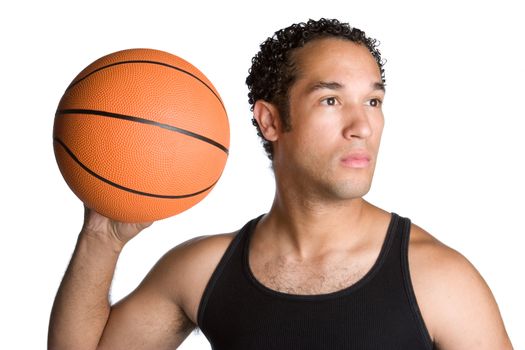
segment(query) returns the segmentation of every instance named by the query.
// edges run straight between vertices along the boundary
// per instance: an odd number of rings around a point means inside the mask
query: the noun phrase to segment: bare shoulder
[[[208,282],[215,269],[238,231],[236,232],[196,237],[177,246],[166,253],[159,263],[164,271],[160,276],[164,281],[161,283],[166,283],[173,288],[172,295],[177,296],[175,301],[183,309],[190,320],[196,325],[198,308],[201,297]]]
[[[199,303],[210,278],[237,232],[197,237],[182,243],[168,251],[158,262],[145,279],[143,284],[149,285],[156,290],[162,290],[168,297],[182,311],[189,321],[196,325]]]
[[[489,287],[480,274],[467,258],[457,251],[449,247],[418,226],[413,224],[411,228],[411,234],[408,253],[410,274],[416,298],[424,320],[431,336],[439,349],[512,349],[495,299]]]
[[[165,258],[170,259],[177,260],[177,263],[182,266],[187,263],[194,267],[196,258],[204,259],[202,260],[196,260],[201,262],[202,266],[208,263],[213,264],[215,260],[220,259],[231,242],[237,233],[237,230],[236,232],[202,236],[193,238],[178,245],[166,253]]]

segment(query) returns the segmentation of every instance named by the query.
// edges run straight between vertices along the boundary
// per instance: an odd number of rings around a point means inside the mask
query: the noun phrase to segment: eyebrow
[[[311,87],[307,90],[310,92],[316,91],[317,90],[324,89],[337,90],[343,88],[343,85],[337,82],[333,81],[319,81],[310,86]]]
[[[310,87],[307,92],[312,92],[317,90],[324,89],[337,90],[341,89],[345,86],[344,85],[338,82],[332,81],[319,81],[310,86]],[[385,92],[385,87],[386,85],[382,82],[375,82],[370,85],[372,86],[373,90],[381,90],[381,91]]]
[[[386,87],[385,83],[381,82],[376,82],[372,84],[374,90],[380,90],[384,92],[386,91],[385,87]]]

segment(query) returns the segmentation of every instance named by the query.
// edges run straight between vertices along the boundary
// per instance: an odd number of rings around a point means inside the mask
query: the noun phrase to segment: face
[[[328,38],[310,42],[296,52],[294,58],[298,68],[297,78],[289,90],[289,97],[291,132],[278,131],[274,138],[274,160],[273,164],[278,184],[297,187],[299,191],[306,191],[319,196],[343,199],[349,199],[361,197],[369,191],[375,167],[384,121],[382,110],[382,102],[384,98],[384,87],[378,65],[366,47],[342,39]]]

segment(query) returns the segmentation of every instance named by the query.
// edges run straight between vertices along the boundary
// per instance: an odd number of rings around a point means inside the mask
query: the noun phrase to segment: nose
[[[362,139],[370,137],[372,134],[372,129],[369,117],[366,112],[364,107],[360,106],[349,106],[347,111],[345,111],[346,118],[345,119],[345,123],[343,131],[343,135],[346,139],[350,139],[357,138]]]

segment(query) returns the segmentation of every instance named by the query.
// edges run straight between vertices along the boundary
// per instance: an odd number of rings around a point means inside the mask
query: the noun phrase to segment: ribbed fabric
[[[251,350],[294,349],[307,350],[330,349],[364,349],[412,350],[433,349],[433,345],[418,308],[410,279],[408,267],[408,246],[410,230],[410,220],[392,213],[391,220],[382,248],[375,263],[368,273],[356,283],[342,290],[333,293],[318,295],[292,295],[271,290],[256,280],[249,268],[248,261],[248,249],[251,236],[260,217],[248,222],[232,241],[211,277],[205,290],[199,307],[198,324],[214,350]]]

